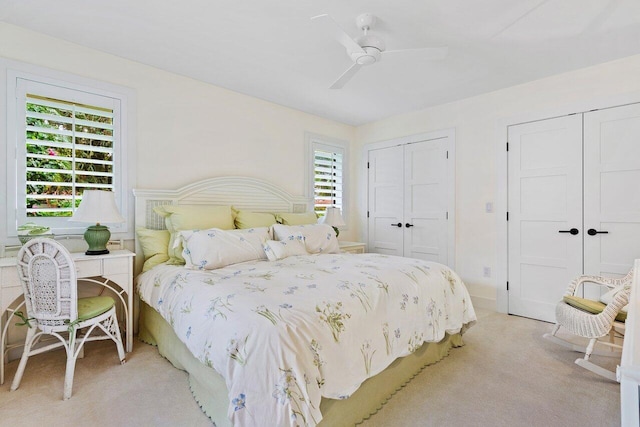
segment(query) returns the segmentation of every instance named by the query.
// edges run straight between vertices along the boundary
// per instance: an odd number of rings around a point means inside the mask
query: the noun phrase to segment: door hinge
[[[506,290],[509,291],[509,283],[507,280],[506,285]]]
[[[510,143],[506,142],[506,150],[508,153],[509,149],[509,144]]]
[[[369,211],[367,211],[367,218],[369,218]]]
[[[447,221],[449,217],[448,212],[447,210],[446,215],[446,216]]]
[[[506,215],[506,220],[509,221],[509,213],[507,210]]]
[[[367,163],[367,169],[371,168],[370,167],[370,163],[368,161]]]
[[[446,151],[446,159],[450,158],[449,157],[449,153],[450,152]]]

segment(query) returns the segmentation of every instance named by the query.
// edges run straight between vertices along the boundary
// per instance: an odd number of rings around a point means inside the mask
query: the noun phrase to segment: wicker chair
[[[584,357],[576,359],[575,363],[595,373],[616,382],[616,374],[590,361],[591,355],[617,356],[621,354],[622,346],[615,343],[615,333],[624,330],[624,323],[627,313],[621,310],[628,304],[633,278],[633,269],[625,277],[617,279],[594,276],[580,276],[571,283],[564,295],[563,300],[556,305],[556,323],[551,333],[544,334],[544,337],[556,343],[576,351],[585,353]],[[577,297],[583,283],[594,283],[608,288],[612,296],[611,301],[606,304]],[[561,326],[576,336],[589,339],[589,343],[586,348],[560,338],[556,335]],[[607,351],[598,352],[594,351],[596,343],[608,347]],[[608,335],[609,341],[601,340]]]
[[[25,323],[28,327],[23,353],[11,387],[12,392],[19,387],[29,357],[59,347],[65,347],[67,358],[63,399],[70,399],[76,360],[81,353],[85,342],[104,339],[110,339],[115,342],[121,363],[125,363],[125,355],[117,319],[114,298],[103,296],[77,299],[77,288],[76,268],[69,252],[53,239],[38,238],[29,241],[19,250],[17,266],[24,293],[26,312]],[[54,343],[37,347],[38,342],[43,335],[50,335],[58,339]],[[89,336],[97,326],[104,334]],[[88,328],[82,336],[76,336],[77,330]]]

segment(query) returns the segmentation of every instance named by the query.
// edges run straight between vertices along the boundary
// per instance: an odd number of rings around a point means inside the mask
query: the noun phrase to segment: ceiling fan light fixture
[[[380,52],[384,52],[386,48],[386,45],[383,40],[374,35],[368,34],[360,36],[355,39],[356,41],[363,49],[369,47],[374,48],[380,51]]]
[[[351,57],[354,62],[360,65],[369,65],[373,64],[381,59],[381,53],[378,49],[371,47],[363,47],[364,53],[360,52],[355,52],[351,53]]]

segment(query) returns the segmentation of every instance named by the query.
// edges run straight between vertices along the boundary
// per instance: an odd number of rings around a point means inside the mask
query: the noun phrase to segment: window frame
[[[307,149],[306,156],[307,183],[306,188],[306,195],[312,200],[311,209],[315,210],[315,150],[341,152],[342,156],[342,204],[341,209],[343,218],[346,224],[349,224],[348,218],[349,212],[349,145],[347,141],[308,132],[305,135]],[[348,230],[348,225],[339,228],[342,230]]]
[[[116,202],[126,222],[121,224],[108,224],[114,238],[132,238],[134,218],[132,189],[135,182],[135,158],[134,129],[135,93],[131,89],[85,78],[78,76],[11,61],[0,58],[0,72],[6,73],[6,84],[4,94],[0,93],[0,99],[5,98],[4,106],[6,114],[1,114],[5,122],[6,133],[0,136],[0,148],[4,144],[6,155],[6,182],[0,185],[0,196],[3,191],[6,202],[5,220],[0,225],[0,242],[12,244],[17,242],[17,226],[28,221],[49,226],[55,235],[82,235],[88,224],[69,221],[69,217],[27,217],[24,203],[26,199],[26,188],[21,187],[25,182],[26,169],[20,162],[25,158],[20,155],[26,151],[20,144],[24,143],[25,100],[20,98],[21,94],[35,92],[23,89],[24,85],[38,88],[35,94],[80,103],[89,99],[101,98],[113,100],[114,115],[119,113],[119,122],[118,129],[114,129],[114,162],[113,167]],[[72,98],[60,97],[61,93],[72,94]]]

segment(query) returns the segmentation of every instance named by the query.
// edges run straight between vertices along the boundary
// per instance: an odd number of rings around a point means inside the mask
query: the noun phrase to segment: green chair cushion
[[[78,321],[83,321],[100,315],[111,309],[115,304],[114,298],[107,296],[97,296],[95,297],[82,298],[78,299]]]
[[[605,309],[606,305],[598,301],[591,300],[574,296],[564,296],[563,299],[564,302],[574,307],[585,311],[590,313],[597,314],[601,313]],[[616,317],[616,321],[622,322],[626,322],[627,313],[624,311],[620,311]]]

